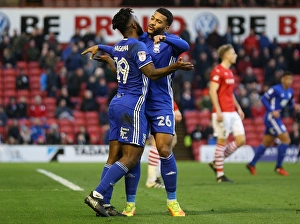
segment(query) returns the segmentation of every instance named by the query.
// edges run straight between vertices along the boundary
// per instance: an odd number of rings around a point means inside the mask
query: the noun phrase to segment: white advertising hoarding
[[[108,156],[108,152],[109,148],[108,145],[60,145],[56,146],[48,145],[0,145],[0,162],[49,162],[53,161],[62,162],[106,162]],[[143,162],[147,162],[148,160],[149,147],[146,146],[143,154],[141,160]]]
[[[299,9],[246,8],[224,8],[220,9],[206,8],[170,8],[174,16],[174,21],[171,27],[171,32],[178,34],[183,28],[185,22],[191,34],[192,43],[199,31],[205,35],[211,32],[217,25],[220,35],[224,34],[228,26],[231,26],[237,39],[243,40],[249,33],[250,28],[254,29],[256,33],[266,32],[270,39],[277,37],[279,42],[285,42],[289,40],[295,42],[299,42],[300,18]],[[92,31],[101,31],[104,35],[108,43],[115,43],[121,39],[121,35],[116,31],[112,30],[111,23],[112,17],[120,8],[21,8],[0,8],[0,34],[9,26],[10,34],[15,28],[19,31],[31,32],[32,27],[43,27],[46,34],[50,32],[56,33],[59,41],[64,43],[69,42],[76,29],[81,29],[83,34],[86,27],[90,26]],[[146,30],[147,23],[156,8],[135,8],[134,10],[144,30]]]

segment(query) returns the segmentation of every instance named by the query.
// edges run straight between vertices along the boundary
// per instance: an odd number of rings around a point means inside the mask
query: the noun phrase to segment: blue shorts
[[[274,136],[277,136],[282,134],[286,132],[287,132],[287,130],[285,126],[280,118],[274,118],[271,113],[267,113],[264,118],[264,122],[266,127],[265,131],[265,135],[266,134]]]
[[[148,134],[148,122],[145,115],[144,111],[137,111],[127,107],[120,105],[110,105],[108,113],[109,114],[110,126],[109,141],[113,140],[117,140],[121,143],[137,145],[143,147],[144,147]]]
[[[159,133],[163,133],[175,135],[175,123],[174,114],[173,110],[146,110],[146,115],[149,122],[150,129],[150,133],[152,134]]]

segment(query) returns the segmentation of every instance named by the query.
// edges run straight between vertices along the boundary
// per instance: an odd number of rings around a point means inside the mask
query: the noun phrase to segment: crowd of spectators
[[[5,32],[0,38],[0,57],[2,70],[15,69],[16,73],[14,90],[18,91],[25,90],[31,91],[33,77],[27,73],[32,72],[18,66],[18,62],[25,61],[26,63],[37,62],[41,71],[38,75],[39,94],[26,96],[2,96],[0,108],[0,124],[5,130],[2,134],[2,141],[11,144],[85,144],[94,143],[92,133],[87,131],[84,125],[71,135],[60,131],[61,126],[57,123],[48,123],[49,117],[72,122],[76,122],[73,111],[92,112],[97,112],[99,116],[95,125],[100,125],[105,131],[109,130],[107,111],[107,105],[116,85],[115,77],[107,65],[94,61],[80,55],[84,49],[95,44],[106,44],[105,36],[100,32],[95,34],[90,28],[83,31],[77,30],[68,43],[59,43],[53,33],[45,35],[42,28],[36,28],[28,35],[24,33],[19,34],[16,29],[11,37]],[[217,28],[206,37],[200,34],[192,41],[187,28],[179,35],[191,45],[191,50],[183,55],[184,60],[191,60],[195,65],[195,71],[178,71],[174,81],[175,98],[183,114],[189,110],[207,111],[211,112],[212,106],[208,93],[209,78],[210,72],[215,65],[219,63],[217,49],[220,45],[228,43],[233,45],[238,55],[237,63],[232,69],[236,77],[236,97],[245,113],[246,118],[263,116],[265,109],[259,99],[261,94],[271,86],[279,82],[279,78],[284,70],[289,70],[295,74],[300,74],[300,65],[299,44],[290,42],[280,45],[274,37],[273,41],[264,33],[258,35],[252,30],[244,40],[235,41],[231,32],[231,28],[229,26],[225,34],[220,34]],[[275,1],[174,1],[178,4],[190,2],[202,4],[227,4],[255,4],[266,2],[270,3]],[[54,110],[50,113],[50,105],[42,103],[44,98],[53,98],[56,102]],[[294,1],[284,1],[289,4],[294,4]],[[23,119],[31,121],[24,124]],[[287,110],[285,116],[291,116]],[[107,138],[102,135],[102,142]],[[281,4],[279,0],[275,4]]]

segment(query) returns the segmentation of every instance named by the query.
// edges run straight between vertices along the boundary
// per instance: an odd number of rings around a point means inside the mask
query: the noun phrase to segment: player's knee
[[[171,145],[165,144],[163,146],[162,144],[159,148],[158,146],[158,150],[160,157],[164,157],[165,158],[169,156],[172,152],[172,148]]]
[[[236,138],[235,141],[238,147],[239,147],[245,144],[246,143],[246,139],[245,136],[240,136]]]

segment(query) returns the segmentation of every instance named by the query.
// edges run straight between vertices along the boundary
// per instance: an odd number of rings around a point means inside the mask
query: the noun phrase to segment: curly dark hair
[[[121,8],[117,14],[115,14],[112,20],[113,30],[118,29],[123,35],[125,31],[126,31],[128,23],[130,20],[132,16],[133,10],[130,8]]]
[[[170,27],[173,21],[173,14],[167,9],[163,7],[161,7],[156,10],[156,11],[163,15],[167,17],[167,22]]]

